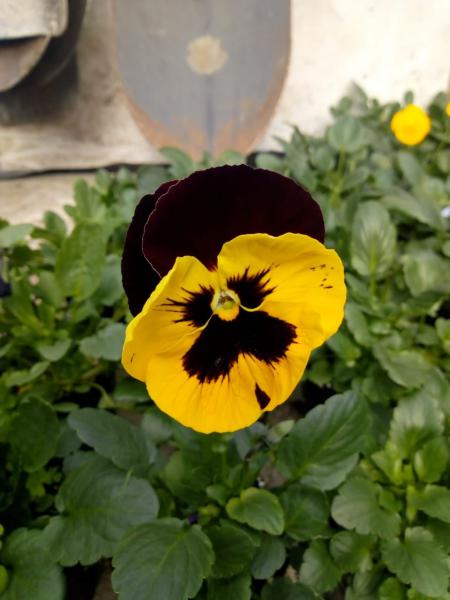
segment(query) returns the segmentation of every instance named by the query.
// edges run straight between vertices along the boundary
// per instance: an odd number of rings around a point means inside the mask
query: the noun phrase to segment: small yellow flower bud
[[[405,108],[395,113],[390,124],[391,129],[398,141],[406,145],[412,146],[421,143],[427,136],[431,128],[431,120],[425,111],[421,108],[413,104],[408,104]]]

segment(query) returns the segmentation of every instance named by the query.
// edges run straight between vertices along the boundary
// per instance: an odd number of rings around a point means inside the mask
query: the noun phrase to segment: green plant
[[[214,163],[207,155],[199,165],[177,149],[165,149],[171,165],[142,167],[135,174],[122,168],[115,174],[100,170],[92,187],[80,180],[64,220],[54,212],[45,213],[43,226],[0,224],[1,276],[11,284],[11,294],[0,303],[0,520],[6,529],[0,555],[0,600],[25,600],[33,586],[33,600],[63,600],[65,568],[112,557],[114,586],[121,600],[185,599],[218,600],[345,598],[349,600],[423,600],[427,598],[448,599],[448,557],[450,550],[450,354],[450,236],[446,211],[450,189],[450,120],[445,114],[445,95],[438,95],[430,105],[433,129],[423,144],[410,150],[399,146],[389,129],[389,119],[399,104],[382,105],[356,88],[352,96],[343,99],[332,111],[335,120],[322,138],[307,137],[294,128],[291,141],[281,141],[283,154],[258,154],[255,164],[285,173],[309,188],[322,207],[327,222],[327,245],[334,245],[346,264],[348,300],[344,325],[325,347],[315,352],[307,373],[289,403],[250,428],[231,434],[199,435],[170,420],[153,406],[142,385],[127,378],[119,365],[125,323],[129,317],[121,286],[120,259],[123,238],[138,198],[164,182]],[[241,162],[244,157],[230,152],[220,161]]]

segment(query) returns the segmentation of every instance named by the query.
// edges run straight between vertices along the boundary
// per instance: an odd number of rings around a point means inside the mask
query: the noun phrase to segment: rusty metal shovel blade
[[[243,152],[249,151],[257,138],[264,132],[276,105],[286,76],[290,50],[290,0],[157,0],[116,0],[119,69],[126,93],[135,117],[146,137],[156,147],[168,145],[180,147],[198,158],[205,150],[216,156],[227,149],[234,149]]]

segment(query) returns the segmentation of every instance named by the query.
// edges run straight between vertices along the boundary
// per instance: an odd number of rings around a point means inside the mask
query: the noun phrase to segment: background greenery
[[[389,131],[389,120],[400,104],[381,105],[357,87],[332,110],[333,121],[323,138],[312,138],[294,129],[290,141],[280,140],[281,153],[259,154],[247,160],[290,176],[310,189],[325,213],[328,246],[334,246],[344,260],[349,293],[344,326],[325,346],[315,352],[306,375],[290,402],[248,429],[225,435],[200,435],[166,418],[148,399],[144,386],[126,376],[119,364],[125,324],[129,316],[120,278],[120,256],[124,235],[138,199],[163,183],[214,163],[207,155],[199,165],[177,149],[165,149],[168,166],[147,166],[136,171],[98,172],[93,187],[81,180],[75,184],[74,205],[65,207],[66,219],[47,211],[42,226],[0,224],[1,274],[13,292],[0,301],[0,533],[0,600],[30,600],[61,600],[74,565],[91,565],[112,557],[112,583],[121,600],[251,600],[305,600],[327,598],[353,600],[449,600],[450,504],[449,438],[450,434],[450,235],[446,210],[450,194],[450,118],[445,115],[445,94],[437,95],[428,110],[434,125],[428,138],[418,148],[401,147]],[[229,151],[214,164],[243,162],[246,158]]]

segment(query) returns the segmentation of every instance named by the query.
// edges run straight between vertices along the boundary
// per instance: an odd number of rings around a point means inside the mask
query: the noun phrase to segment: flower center
[[[223,320],[230,321],[236,318],[239,313],[240,300],[237,294],[231,290],[225,289],[227,290],[221,290],[215,293],[211,304],[211,308],[215,314],[216,314]]]

